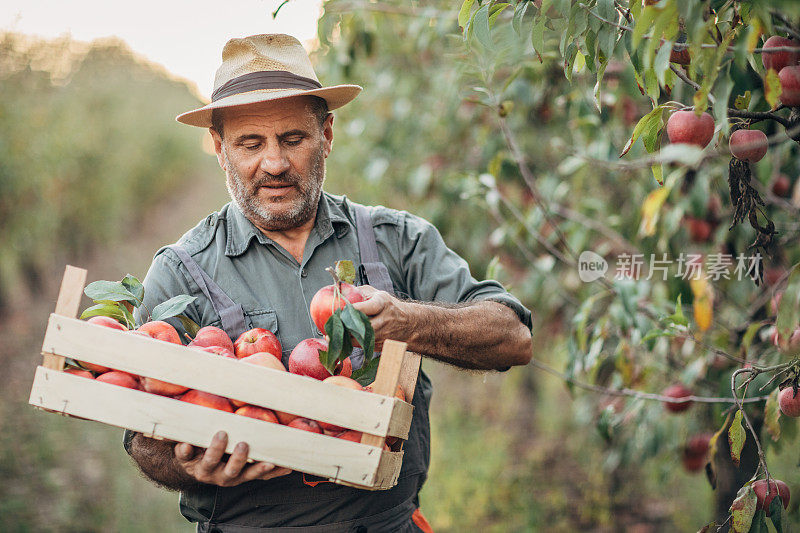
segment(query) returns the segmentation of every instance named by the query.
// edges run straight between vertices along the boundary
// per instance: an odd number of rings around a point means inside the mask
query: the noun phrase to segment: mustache
[[[266,174],[260,177],[255,181],[251,185],[254,189],[268,185],[278,183],[288,185],[299,185],[301,181],[299,177],[291,173],[285,172],[284,173],[277,175]]]

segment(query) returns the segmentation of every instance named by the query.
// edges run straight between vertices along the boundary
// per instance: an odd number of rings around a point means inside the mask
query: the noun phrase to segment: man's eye
[[[260,148],[260,144],[247,144],[249,145],[244,145],[245,149],[249,151],[255,151],[259,149]]]
[[[284,143],[289,146],[296,146],[300,144],[302,142],[302,138],[292,138],[284,140]]]

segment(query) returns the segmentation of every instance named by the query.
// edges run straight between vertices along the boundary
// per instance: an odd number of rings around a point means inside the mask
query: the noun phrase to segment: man
[[[178,293],[199,296],[185,313],[200,325],[220,325],[234,338],[246,328],[263,327],[276,333],[282,343],[284,363],[293,347],[303,339],[320,335],[310,318],[307,304],[317,290],[331,281],[324,268],[343,258],[361,265],[363,302],[354,305],[372,319],[378,351],[385,338],[406,341],[411,351],[467,369],[501,369],[526,364],[531,358],[531,313],[495,282],[478,282],[471,277],[466,263],[445,246],[435,228],[418,217],[381,207],[368,208],[322,191],[326,159],[333,143],[333,110],[358,96],[359,86],[321,87],[301,43],[287,35],[259,35],[227,42],[210,105],[178,116],[182,123],[210,128],[220,166],[225,171],[232,202],[188,232],[176,245],[159,250],[144,281],[148,308]],[[418,510],[418,494],[427,473],[429,453],[428,404],[432,387],[421,371],[412,403],[415,409],[398,484],[388,491],[365,491],[328,483],[312,486],[303,475],[268,463],[247,463],[248,445],[240,442],[226,458],[227,435],[217,434],[207,449],[149,439],[139,434],[126,433],[126,448],[147,476],[167,488],[181,491],[181,511],[188,519],[198,522],[198,531],[322,531],[417,531],[424,523]]]

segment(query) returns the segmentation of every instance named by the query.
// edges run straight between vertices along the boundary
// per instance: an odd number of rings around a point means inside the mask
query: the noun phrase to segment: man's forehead
[[[303,95],[289,98],[243,105],[229,108],[221,108],[219,111],[221,115],[223,126],[226,130],[239,127],[258,126],[275,126],[279,127],[292,126],[297,127],[301,126],[308,127],[313,125],[316,120],[312,111],[311,100]]]

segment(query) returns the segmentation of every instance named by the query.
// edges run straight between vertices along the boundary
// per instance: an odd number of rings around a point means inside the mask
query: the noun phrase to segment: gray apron
[[[408,439],[404,445],[404,459],[397,486],[386,491],[367,491],[326,483],[311,487],[305,481],[320,480],[297,472],[267,481],[253,481],[233,487],[201,486],[198,490],[182,492],[180,502],[181,511],[187,519],[198,522],[197,532],[243,533],[252,531],[321,533],[412,532],[421,531],[411,522],[411,514],[419,506],[418,494],[427,475],[430,457],[430,433],[428,411],[432,389],[429,378],[420,370],[413,399],[414,413]],[[248,328],[242,307],[229,298],[207,273],[203,271],[182,247],[171,246],[221,319],[221,326],[234,340]],[[354,205],[361,264],[358,270],[360,284],[367,284],[390,293],[395,293],[387,268],[380,260],[369,210],[362,205]],[[363,353],[358,350],[351,357],[355,369],[363,363]],[[293,526],[298,523],[326,525],[312,526]]]

